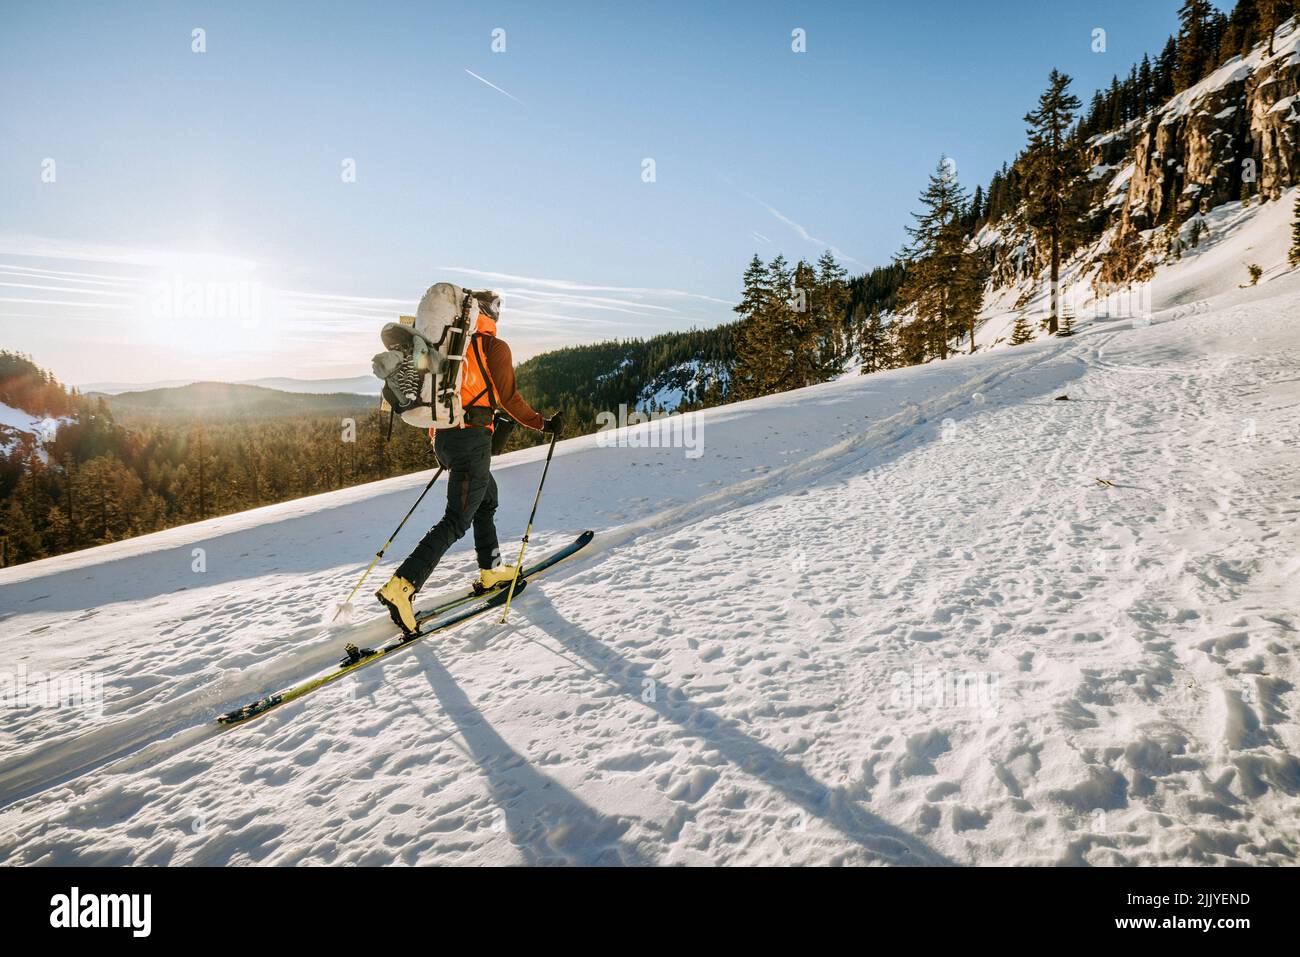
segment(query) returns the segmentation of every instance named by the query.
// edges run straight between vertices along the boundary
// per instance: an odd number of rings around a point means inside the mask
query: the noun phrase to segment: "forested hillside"
[[[670,386],[683,389],[682,409],[697,408],[719,404],[728,398],[730,390],[729,371],[734,359],[734,323],[712,329],[662,334],[649,339],[626,339],[565,348],[536,356],[519,365],[516,376],[521,393],[537,408],[562,410],[568,433],[582,433],[595,430],[597,414],[625,404],[630,408],[648,408],[657,391]]]
[[[0,424],[0,544],[5,564],[14,564],[155,531],[185,523],[430,467],[433,461],[424,433],[398,424],[387,442],[388,421],[369,398],[277,394],[275,416],[265,410],[248,415],[190,415],[177,408],[167,415],[142,415],[125,426],[103,397],[86,397],[66,388],[24,356],[0,352],[0,403],[33,418],[43,418],[50,426],[39,434]],[[349,415],[327,412],[303,415],[317,401],[345,403]],[[154,396],[142,407],[154,409]],[[131,401],[124,395],[110,402]]]

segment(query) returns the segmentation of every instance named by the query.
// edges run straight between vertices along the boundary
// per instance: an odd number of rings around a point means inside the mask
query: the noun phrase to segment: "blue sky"
[[[814,258],[830,246],[854,273],[885,262],[899,249],[917,194],[942,152],[951,155],[967,188],[983,182],[1024,143],[1023,119],[1055,66],[1072,75],[1082,100],[1175,30],[1177,0],[1001,1],[914,0],[904,3],[114,3],[5,3],[0,59],[0,346],[24,350],[68,382],[345,376],[366,371],[382,321],[413,309],[425,287],[440,279],[500,289],[506,302],[501,331],[520,357],[561,345],[728,321],[750,255]],[[806,30],[807,53],[791,52],[793,29]],[[1096,27],[1106,29],[1106,53],[1091,51]],[[193,29],[205,30],[206,53],[191,51]],[[656,181],[643,182],[644,159],[654,159]],[[497,28],[505,30],[505,52],[490,49]],[[347,160],[355,161],[355,183],[342,180]],[[221,296],[255,308],[221,307]]]

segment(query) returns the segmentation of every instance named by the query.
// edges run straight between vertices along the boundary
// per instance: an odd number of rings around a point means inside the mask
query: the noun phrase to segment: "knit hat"
[[[475,292],[474,296],[481,310],[487,314],[491,319],[495,321],[499,320],[501,301],[499,296],[495,292],[489,290]]]

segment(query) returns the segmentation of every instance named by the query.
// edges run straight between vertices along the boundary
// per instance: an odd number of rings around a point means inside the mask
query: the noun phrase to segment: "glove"
[[[544,420],[543,433],[545,434],[558,436],[562,430],[562,420],[559,412],[556,412],[548,418]]]
[[[400,365],[404,359],[403,354],[395,350],[391,350],[375,355],[372,360],[372,371],[375,377],[385,381]]]
[[[498,414],[494,416],[491,449],[492,456],[503,452],[515,427],[515,421],[507,416]]]

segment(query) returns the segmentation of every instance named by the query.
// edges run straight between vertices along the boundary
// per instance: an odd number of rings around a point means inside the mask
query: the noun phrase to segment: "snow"
[[[1195,106],[1201,99],[1249,76],[1263,65],[1268,64],[1279,66],[1276,61],[1285,59],[1281,66],[1293,64],[1300,56],[1300,32],[1295,31],[1293,20],[1287,20],[1275,31],[1274,55],[1270,58],[1263,43],[1256,47],[1249,55],[1233,57],[1195,84],[1172,97],[1160,110],[1163,115],[1162,124],[1169,123],[1179,117],[1190,114]],[[1273,82],[1276,77],[1275,73],[1260,85]]]
[[[1287,200],[1212,211],[1210,240],[1156,276],[1150,322],[1087,320],[1076,335],[833,383],[697,413],[705,454],[583,437],[559,443],[529,550],[539,556],[588,526],[599,533],[590,550],[522,593],[505,628],[486,617],[237,729],[218,729],[214,715],[328,666],[346,641],[374,645],[392,628],[360,598],[357,622],[331,629],[321,625],[429,476],[413,475],[222,518],[0,571],[0,692],[18,673],[86,675],[103,681],[103,708],[26,708],[0,725],[0,862],[7,864],[605,863],[712,864],[1076,864],[1294,863],[1299,849],[1300,600],[1295,446],[1300,439],[1300,274],[1284,268]],[[533,448],[497,460],[504,541],[523,530],[544,452]],[[430,595],[459,586],[472,573],[472,552],[462,542],[430,581]],[[440,509],[424,504],[374,577],[388,574]],[[1267,269],[1260,286],[1238,289],[1252,260]]]
[[[645,411],[662,410],[671,413],[684,403],[697,400],[711,379],[725,381],[725,371],[718,368],[717,364],[693,359],[675,365],[664,371],[643,388],[636,401],[637,407]]]
[[[1110,189],[1112,193],[1119,192],[1127,189],[1136,170],[1136,163],[1130,162],[1123,167],[1111,180]]]
[[[1162,264],[1151,282],[1109,294],[1130,304],[1150,302],[1142,311],[1163,307],[1180,307],[1222,294],[1232,301],[1237,286],[1248,281],[1248,266],[1254,262],[1263,268],[1262,286],[1290,272],[1287,260],[1294,208],[1300,188],[1283,191],[1279,200],[1243,206],[1240,202],[1224,203],[1200,217],[1206,230],[1197,247],[1185,247],[1179,260]],[[1048,313],[1048,287],[1045,270],[1037,282],[1024,281],[992,292],[986,299],[976,338],[979,349],[1006,347],[1018,312],[1023,311],[1032,324]],[[1098,296],[1091,285],[1097,271],[1095,254],[1109,245],[1109,233],[1093,249],[1083,250],[1063,265],[1061,276],[1062,305],[1074,307],[1080,325],[1136,317],[1138,310],[1107,308],[1105,296]],[[1185,242],[1190,238],[1187,225],[1181,233]]]
[[[21,433],[36,439],[37,446],[37,454],[43,462],[48,462],[48,453],[40,445],[55,439],[59,426],[73,420],[69,417],[37,416],[0,402],[0,454],[6,454],[23,442]]]
[[[630,357],[623,357],[615,367],[608,371],[597,375],[595,379],[599,382],[606,381],[618,375],[631,365],[632,361]]]
[[[39,419],[19,409],[0,403],[0,426],[5,426],[34,435]]]

